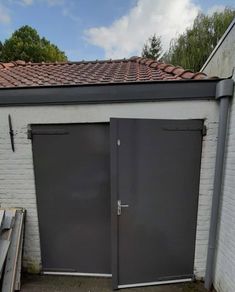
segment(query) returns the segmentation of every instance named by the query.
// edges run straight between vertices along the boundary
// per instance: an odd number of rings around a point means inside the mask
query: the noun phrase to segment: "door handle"
[[[117,203],[117,215],[120,216],[121,214],[122,207],[123,208],[127,208],[130,206],[126,204],[121,204],[121,200],[118,200]]]

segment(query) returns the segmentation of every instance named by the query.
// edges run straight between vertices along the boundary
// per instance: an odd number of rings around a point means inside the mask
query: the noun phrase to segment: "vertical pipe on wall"
[[[216,98],[220,100],[219,115],[219,121],[217,143],[215,170],[214,178],[213,193],[211,213],[210,226],[208,248],[206,269],[205,282],[205,288],[209,290],[212,288],[213,281],[214,265],[216,242],[217,234],[218,218],[220,206],[220,202],[221,192],[223,180],[223,173],[224,157],[226,141],[227,125],[228,121],[229,105],[230,97],[232,97],[233,91],[233,80],[231,79],[221,80],[217,85],[216,92]]]

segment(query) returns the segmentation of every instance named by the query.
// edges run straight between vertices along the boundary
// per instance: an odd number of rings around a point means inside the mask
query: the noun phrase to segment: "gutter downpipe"
[[[215,170],[213,188],[213,192],[211,212],[210,225],[209,237],[208,246],[207,259],[205,279],[205,289],[212,290],[214,267],[216,242],[217,234],[218,218],[219,214],[221,193],[223,180],[224,166],[224,157],[226,142],[226,137],[228,120],[230,99],[233,95],[233,85],[234,83],[232,79],[226,79],[217,83],[216,90],[216,100],[220,100],[219,113],[219,121],[217,143]]]

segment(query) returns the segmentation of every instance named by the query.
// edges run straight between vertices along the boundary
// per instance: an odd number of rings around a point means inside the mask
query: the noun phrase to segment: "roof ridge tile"
[[[194,74],[193,79],[197,80],[198,79],[208,79],[207,73],[206,75],[204,72],[197,72],[195,73]],[[219,77],[214,76],[216,77],[210,77],[210,79],[216,79]]]
[[[11,61],[13,62],[0,62],[0,63],[3,68],[8,68],[17,66],[15,64],[15,62]]]
[[[194,72],[191,70],[182,68],[181,66],[175,66],[171,64],[168,64],[164,62],[148,58],[134,56],[129,59],[130,60],[150,67],[151,68],[159,69],[166,73],[171,74],[173,74],[175,79],[200,79],[204,79],[208,78],[206,74],[202,72]]]
[[[194,75],[194,73],[190,70],[187,69],[187,70],[182,69],[184,70],[180,73],[176,75],[179,77],[181,77],[185,79],[192,79]]]

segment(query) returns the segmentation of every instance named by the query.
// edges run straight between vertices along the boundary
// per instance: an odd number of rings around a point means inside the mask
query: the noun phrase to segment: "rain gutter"
[[[216,90],[216,99],[219,100],[219,121],[218,132],[217,145],[216,156],[215,169],[213,191],[212,203],[210,225],[209,237],[207,259],[205,281],[205,289],[212,290],[214,268],[215,258],[215,254],[217,234],[218,221],[220,205],[221,197],[221,193],[223,181],[224,165],[224,156],[226,143],[226,139],[228,120],[230,99],[231,99],[233,95],[233,91],[234,81],[231,79],[226,79],[217,83]]]

